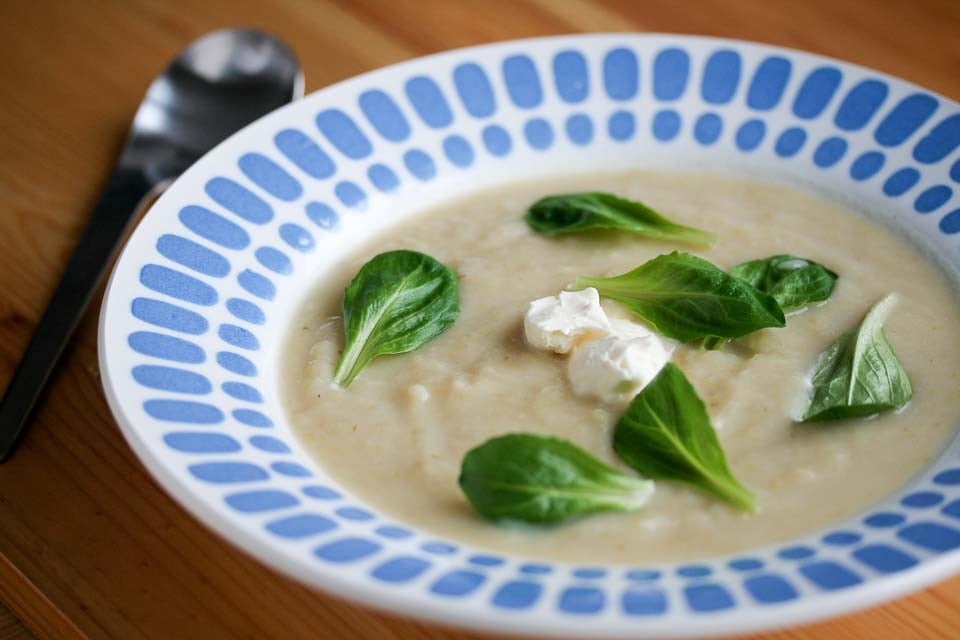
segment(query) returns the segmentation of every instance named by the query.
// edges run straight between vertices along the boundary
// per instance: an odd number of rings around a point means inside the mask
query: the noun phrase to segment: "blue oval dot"
[[[960,159],[958,159],[952,166],[950,172],[950,178],[956,182],[960,182]]]
[[[181,265],[210,277],[224,277],[230,272],[230,263],[220,254],[189,240],[176,235],[166,234],[159,238],[156,245],[159,253],[165,257]]]
[[[730,101],[734,94],[738,85],[741,71],[741,56],[733,50],[721,50],[712,54],[705,64],[701,88],[701,93],[704,101],[713,104],[724,104]]]
[[[940,504],[944,499],[944,495],[938,492],[924,491],[911,494],[905,497],[901,500],[901,504],[908,507],[915,508],[922,508],[931,507]]]
[[[400,185],[399,178],[390,168],[380,163],[370,166],[367,172],[368,177],[375,187],[382,192],[389,192],[394,190]]]
[[[653,119],[652,130],[654,137],[658,140],[664,142],[669,141],[676,137],[679,132],[681,124],[681,120],[679,115],[676,111],[670,110],[662,110],[657,112]]]
[[[557,606],[562,611],[573,614],[582,615],[587,615],[599,613],[605,607],[606,599],[603,591],[597,588],[589,587],[568,587],[561,592]]]
[[[381,549],[382,545],[376,542],[362,538],[350,537],[326,544],[314,550],[314,554],[318,557],[333,563],[346,563],[360,560],[376,553]]]
[[[573,570],[572,574],[575,578],[584,579],[597,579],[606,576],[607,572],[603,569],[591,567],[581,568]]]
[[[418,149],[413,149],[405,153],[403,157],[404,164],[408,171],[418,179],[422,181],[427,181],[433,179],[436,175],[436,167],[431,157],[424,152]]]
[[[863,154],[856,159],[852,164],[850,170],[850,175],[854,180],[861,181],[869,179],[878,173],[882,168],[885,162],[885,155],[876,151],[871,151]]]
[[[838,69],[831,67],[820,67],[811,72],[801,85],[793,104],[793,112],[797,117],[805,119],[813,119],[818,117],[823,111],[832,98],[838,87],[842,78],[842,74]]]
[[[907,569],[917,564],[917,560],[913,557],[894,547],[884,544],[876,544],[863,547],[854,551],[852,555],[859,561],[884,574],[893,573]]]
[[[334,193],[341,203],[347,206],[358,210],[362,210],[366,208],[366,194],[360,187],[353,183],[348,181],[342,181],[337,184],[334,189]]]
[[[515,55],[505,59],[502,67],[504,79],[507,86],[508,94],[515,105],[521,108],[527,109],[535,107],[542,101],[542,90],[538,74],[531,58],[524,55]]]
[[[173,432],[165,435],[163,439],[167,446],[175,450],[187,453],[217,454],[224,453],[233,453],[242,450],[241,444],[231,437],[223,434],[203,432]]]
[[[955,234],[960,232],[960,209],[956,209],[943,217],[939,223],[939,227],[942,232],[946,234]]]
[[[257,513],[288,508],[299,504],[299,500],[294,496],[286,492],[275,490],[258,490],[233,494],[225,498],[226,503],[238,511],[248,513]]]
[[[780,156],[786,158],[796,155],[804,145],[807,137],[806,132],[801,128],[797,127],[793,127],[782,132],[775,144],[775,152]]]
[[[945,185],[937,185],[927,189],[916,198],[914,205],[914,209],[919,213],[924,214],[929,213],[937,209],[948,201],[953,194],[953,190],[949,187]]]
[[[437,555],[449,555],[454,554],[457,550],[457,548],[451,544],[439,542],[428,542],[421,545],[421,549],[429,553]]]
[[[854,131],[863,128],[876,112],[888,95],[888,88],[886,83],[876,80],[869,79],[860,82],[847,94],[840,106],[834,119],[835,124],[841,129],[847,131]]]
[[[939,472],[933,479],[934,483],[946,486],[960,485],[960,467]]]
[[[423,121],[432,128],[441,128],[449,125],[453,119],[452,113],[447,102],[437,84],[431,79],[425,76],[419,76],[409,79],[405,86],[406,95]]]
[[[875,141],[884,146],[898,146],[906,140],[929,119],[938,106],[938,101],[928,94],[913,94],[900,101],[883,120],[877,128],[874,134]]]
[[[228,210],[247,221],[256,224],[263,224],[270,221],[273,217],[272,208],[263,200],[244,187],[229,179],[219,177],[209,180],[205,186],[206,193],[216,202]]]
[[[355,521],[368,521],[374,518],[373,514],[366,510],[360,508],[348,506],[337,508],[335,513],[346,520]]]
[[[269,453],[290,453],[290,448],[282,441],[274,437],[269,436],[257,435],[249,439],[250,444],[256,448]]]
[[[255,304],[247,300],[236,298],[231,298],[226,301],[226,306],[229,312],[239,319],[255,325],[261,325],[265,323],[266,319],[264,312]]]
[[[731,569],[741,572],[751,571],[762,568],[764,565],[763,561],[756,558],[739,558],[729,562],[728,565]]]
[[[809,563],[800,567],[799,571],[813,583],[826,591],[832,591],[850,587],[862,582],[862,578],[842,565],[831,561]]]
[[[170,336],[146,331],[138,331],[129,335],[128,344],[133,350],[144,355],[183,363],[198,364],[205,361],[205,352],[197,345],[191,342]]]
[[[209,327],[207,320],[202,316],[194,312],[179,306],[157,300],[145,298],[135,298],[131,305],[131,313],[137,318],[152,325],[193,335],[200,335],[206,332]]]
[[[219,365],[227,370],[242,376],[252,377],[257,375],[257,368],[251,361],[244,357],[234,353],[221,351],[217,353],[216,359]]]
[[[208,394],[212,389],[212,385],[206,377],[194,372],[176,368],[151,365],[140,365],[133,368],[132,373],[133,377],[140,385],[159,390],[193,394]]]
[[[423,573],[430,565],[430,563],[420,558],[412,556],[399,556],[388,561],[378,566],[371,572],[371,576],[381,581],[392,583],[399,583],[406,582],[413,579]]]
[[[608,96],[612,99],[618,101],[624,101],[632,99],[637,93],[639,84],[639,66],[637,58],[634,52],[626,48],[616,48],[607,53],[604,59],[603,68],[604,85]]]
[[[764,138],[766,130],[766,126],[762,120],[755,119],[746,121],[742,124],[736,133],[735,139],[737,147],[746,152],[752,151],[758,147]]]
[[[845,155],[848,145],[844,139],[837,137],[832,137],[823,141],[816,149],[813,157],[815,165],[821,168],[829,168],[836,164]]]
[[[254,403],[263,403],[263,398],[260,392],[255,388],[249,385],[243,383],[230,381],[222,384],[221,387],[223,391],[232,397],[241,400]]]
[[[266,416],[260,412],[249,409],[235,409],[231,414],[235,420],[249,426],[261,428],[268,428],[273,426],[273,422]]]
[[[297,180],[269,158],[259,153],[247,153],[240,157],[238,163],[241,170],[246,176],[258,186],[271,195],[283,201],[294,201],[302,195],[303,189]]]
[[[145,286],[155,291],[189,303],[205,306],[211,306],[217,302],[218,296],[216,290],[209,285],[193,277],[163,266],[152,264],[147,264],[140,270],[140,282]]]
[[[305,205],[306,213],[309,219],[322,229],[327,230],[332,230],[337,228],[339,224],[339,218],[332,208],[325,204],[317,202],[312,202]]]
[[[389,525],[379,526],[374,532],[383,537],[390,539],[404,539],[412,536],[412,532],[405,528]]]
[[[915,168],[907,167],[898,170],[889,177],[885,182],[883,186],[883,191],[887,196],[896,197],[901,195],[912,188],[919,180],[921,174]]]
[[[722,129],[722,120],[716,113],[707,113],[699,117],[694,126],[694,136],[697,141],[704,145],[709,145],[714,143],[720,136]]]
[[[519,567],[519,572],[529,575],[544,575],[552,573],[553,569],[551,566],[542,564],[528,563],[529,564],[524,564]]]
[[[586,99],[589,93],[589,83],[586,58],[580,52],[570,50],[560,52],[553,58],[553,68],[555,83],[558,95],[567,103],[579,103]]]
[[[774,604],[796,599],[799,594],[793,586],[783,578],[775,574],[754,575],[744,580],[744,587],[756,601],[762,604]]]
[[[224,416],[220,409],[212,405],[196,402],[161,399],[144,401],[143,408],[147,414],[159,420],[173,422],[200,424],[215,424],[223,421]]]
[[[435,594],[450,597],[463,597],[473,592],[486,580],[486,576],[480,573],[463,570],[456,570],[448,573],[442,576],[430,586],[430,591]]]
[[[576,114],[571,116],[566,120],[565,127],[567,135],[574,144],[581,146],[587,145],[593,139],[593,124],[591,119],[587,116],[583,114]]]
[[[244,290],[255,296],[265,300],[271,300],[275,297],[276,291],[275,287],[271,280],[256,272],[247,269],[239,273],[237,277],[237,281]]]
[[[250,350],[258,350],[260,346],[259,342],[255,335],[246,329],[232,324],[222,324],[219,328],[218,333],[219,337],[225,342],[239,348]]]
[[[919,522],[907,526],[899,530],[896,535],[900,538],[929,551],[940,553],[960,548],[960,530],[934,522]]]
[[[479,566],[485,566],[490,567],[503,565],[505,561],[503,558],[497,556],[485,555],[474,555],[467,560],[472,564]]]
[[[690,68],[690,60],[688,55],[684,50],[677,48],[669,48],[658,53],[654,62],[654,96],[661,101],[670,101],[675,100],[682,96],[685,90]]]
[[[661,615],[667,611],[667,600],[665,594],[658,589],[644,588],[633,586],[624,591],[622,598],[622,607],[625,614],[633,616],[656,616]]]
[[[311,477],[313,474],[307,469],[301,465],[291,462],[284,462],[283,461],[271,463],[270,468],[275,472],[288,477]]]
[[[491,601],[494,606],[501,608],[514,610],[525,609],[533,605],[539,598],[544,588],[539,583],[528,581],[508,581],[499,588],[494,595]]]
[[[278,274],[285,275],[290,273],[294,270],[292,263],[287,255],[275,248],[271,247],[261,247],[256,250],[255,255],[260,264],[272,271]]]
[[[480,66],[474,63],[464,63],[455,68],[453,76],[458,93],[468,113],[473,117],[480,118],[490,116],[495,112],[496,104],[491,85],[487,76]]]
[[[358,102],[364,114],[381,136],[390,141],[397,142],[405,140],[410,135],[410,126],[395,102],[383,91],[377,89],[364,92],[359,96]]]
[[[725,588],[718,584],[693,584],[682,589],[688,605],[694,612],[710,612],[728,609],[733,607],[735,603],[733,597]]]
[[[469,166],[473,163],[474,157],[474,152],[468,141],[461,136],[457,135],[451,135],[444,139],[443,146],[444,153],[451,163],[460,168],[464,168]]]
[[[875,528],[887,528],[899,525],[907,519],[903,515],[895,513],[885,512],[873,514],[864,519],[864,523],[868,526]]]
[[[822,541],[826,544],[836,546],[845,546],[857,543],[862,539],[861,535],[853,532],[845,531],[838,531],[825,535]]]
[[[617,111],[611,115],[608,121],[608,135],[613,139],[617,141],[625,141],[631,139],[635,133],[636,127],[635,117],[632,113],[625,111]]]
[[[747,104],[751,109],[760,110],[768,110],[774,108],[779,101],[789,80],[791,73],[791,62],[782,56],[772,56],[765,59],[758,67],[751,82],[747,97]]]
[[[203,207],[195,206],[187,206],[180,210],[179,219],[184,225],[199,236],[226,248],[236,250],[242,249],[249,245],[250,239],[248,234],[242,227]]]
[[[287,245],[296,250],[303,253],[309,252],[314,248],[315,244],[314,238],[307,230],[300,226],[292,223],[285,223],[279,227],[279,234],[281,238]]]
[[[711,575],[712,571],[709,567],[701,565],[682,566],[676,570],[678,576],[689,578],[698,578]]]
[[[323,516],[315,514],[302,514],[267,523],[266,529],[278,536],[289,539],[301,539],[336,529],[338,525],[333,521]]]
[[[542,118],[536,118],[528,121],[524,126],[524,135],[529,145],[533,148],[539,150],[543,150],[548,148],[552,145],[554,137],[552,128],[548,122]]]
[[[309,176],[318,179],[322,179],[332,176],[336,170],[336,166],[328,155],[310,138],[300,131],[293,129],[284,129],[274,137],[274,142],[278,149],[291,161]]]
[[[316,123],[319,129],[335,148],[349,158],[356,160],[364,158],[372,153],[372,145],[353,120],[339,109],[327,109],[316,116]]]
[[[197,464],[193,465],[188,468],[191,474],[202,481],[219,484],[240,483],[261,481],[269,479],[269,474],[259,466],[243,462],[217,462]]]
[[[506,155],[511,151],[512,143],[510,136],[504,128],[498,125],[491,125],[484,128],[482,135],[483,142],[488,151],[495,156],[501,157]]]
[[[927,136],[922,139],[914,149],[913,156],[919,163],[930,164],[938,162],[954,151],[960,144],[960,114],[955,114],[948,117],[934,127]]]
[[[776,554],[783,559],[796,560],[809,558],[816,554],[812,548],[805,546],[793,546],[781,550]]]
[[[341,494],[327,487],[317,485],[313,485],[302,488],[304,494],[312,498],[325,501],[335,500],[340,498]]]
[[[658,570],[644,569],[633,569],[627,571],[626,574],[627,579],[635,581],[640,581],[644,582],[658,580],[661,576],[661,572]]]

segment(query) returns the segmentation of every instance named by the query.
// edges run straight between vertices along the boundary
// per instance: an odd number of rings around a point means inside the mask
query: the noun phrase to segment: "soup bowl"
[[[365,505],[309,457],[294,435],[279,399],[281,345],[301,299],[325,273],[367,239],[423,210],[480,189],[559,174],[652,168],[708,171],[789,183],[865,212],[917,244],[956,282],[960,225],[960,109],[955,102],[884,74],[811,54],[737,41],[669,35],[602,34],[507,42],[437,54],[375,71],[323,89],[252,124],[206,155],[164,194],[135,231],[113,271],[102,310],[99,349],[104,389],[123,435],[161,486],[199,520],[249,555],[301,582],[368,605],[443,623],[501,632],[576,637],[697,637],[790,625],[868,606],[945,578],[960,568],[960,441],[954,438],[941,457],[895,494],[828,529],[739,554],[680,564],[602,565],[549,562],[497,553],[433,535]]]

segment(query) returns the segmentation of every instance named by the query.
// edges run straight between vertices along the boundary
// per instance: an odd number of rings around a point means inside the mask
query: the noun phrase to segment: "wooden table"
[[[149,81],[187,41],[225,24],[256,25],[278,33],[300,54],[310,91],[372,68],[445,49],[504,39],[585,31],[652,31],[694,33],[751,39],[832,55],[898,75],[956,99],[960,97],[960,2],[956,0],[687,0],[532,1],[360,0],[354,2],[283,0],[131,1],[5,0],[0,4],[0,373],[0,385],[6,384],[111,166],[126,127]],[[480,637],[382,615],[311,591],[280,576],[228,546],[181,510],[153,483],[123,441],[104,400],[97,372],[95,304],[82,324],[18,453],[0,468],[0,598],[39,638],[80,638],[242,638],[463,639]],[[960,577],[907,598],[841,619],[762,636],[766,638],[960,638]],[[28,638],[28,634],[0,607],[0,638]]]

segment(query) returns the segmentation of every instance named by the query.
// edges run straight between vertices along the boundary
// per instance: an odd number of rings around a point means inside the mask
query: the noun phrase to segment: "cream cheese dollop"
[[[535,348],[570,355],[567,368],[568,378],[576,395],[595,397],[610,404],[628,402],[655,377],[671,356],[672,346],[641,324],[622,319],[609,319],[600,304],[598,291],[594,287],[575,292],[565,292],[531,302],[524,320],[525,333],[528,343]]]
[[[564,354],[569,353],[580,341],[605,335],[611,331],[610,322],[600,304],[598,291],[594,288],[588,288],[581,291],[568,292],[564,291],[557,296],[549,296],[535,300],[530,303],[524,319],[524,328],[527,341],[534,348]]]

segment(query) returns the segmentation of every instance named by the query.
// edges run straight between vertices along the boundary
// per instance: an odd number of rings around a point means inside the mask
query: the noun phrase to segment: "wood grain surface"
[[[956,0],[766,0],[610,1],[554,0],[456,2],[441,0],[216,0],[196,1],[3,0],[0,4],[0,354],[0,385],[5,385],[107,175],[131,117],[149,81],[190,39],[225,25],[255,25],[278,33],[301,55],[309,91],[383,65],[450,48],[505,39],[587,31],[651,31],[693,33],[751,39],[831,55],[898,75],[956,99],[960,97],[960,2]],[[0,597],[40,638],[201,639],[268,638],[435,639],[464,640],[478,636],[380,614],[307,589],[276,574],[233,549],[198,524],[157,488],[123,441],[104,402],[96,364],[96,305],[85,317],[18,452],[0,468]],[[833,621],[752,637],[772,639],[881,638],[960,638],[960,577],[909,597]],[[28,637],[6,614],[0,611],[0,638]]]

